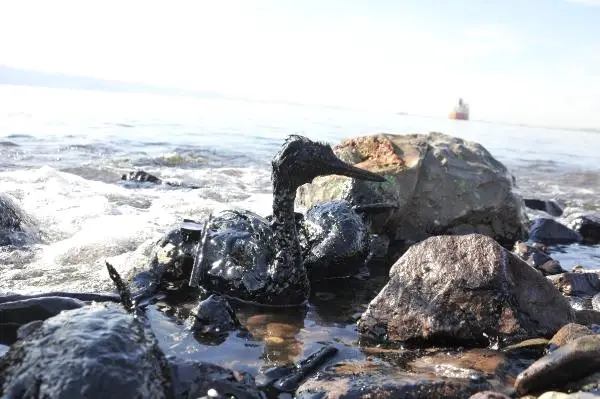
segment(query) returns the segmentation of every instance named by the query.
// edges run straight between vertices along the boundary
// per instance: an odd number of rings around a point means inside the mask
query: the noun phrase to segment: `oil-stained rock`
[[[589,214],[580,215],[571,220],[568,224],[570,228],[580,234],[583,240],[587,244],[595,244],[600,243],[600,213],[587,213]]]
[[[128,313],[118,304],[95,304],[91,306],[63,312],[47,320],[23,339],[13,344],[7,354],[0,358],[0,397],[37,398],[72,398],[76,397],[99,398],[169,398],[172,393],[171,381],[165,358],[149,328],[145,328],[142,321]]]
[[[530,229],[530,239],[547,245],[564,244],[569,244],[582,241],[581,235],[577,232],[558,222],[553,219],[545,218],[539,218],[534,221]]]
[[[535,243],[533,245],[529,245],[523,242],[518,241],[513,248],[513,252],[526,263],[540,271],[545,275],[552,275],[566,272],[561,266],[559,262],[551,258],[548,253],[546,248],[543,244]]]
[[[487,345],[497,339],[509,343],[529,338],[552,335],[561,327],[574,319],[574,313],[568,302],[546,278],[487,236],[473,234],[461,236],[444,236],[432,237],[411,247],[391,268],[389,282],[371,302],[359,322],[359,333],[363,339],[398,343],[407,341],[465,343],[471,345]]]
[[[372,204],[390,204],[387,210],[371,221],[371,232],[384,233],[394,240],[416,242],[433,235],[479,233],[493,237],[504,245],[510,245],[525,236],[527,219],[523,200],[514,190],[514,179],[503,164],[499,163],[482,145],[439,133],[406,135],[382,134],[348,139],[333,148],[339,158],[360,167],[384,175],[387,181],[383,183],[373,183],[337,176],[319,177],[310,184],[300,187],[297,198],[298,203],[307,207],[332,200],[343,199],[353,205],[368,207]]]
[[[302,384],[296,392],[295,397],[299,399],[317,398],[346,398],[350,399],[367,398],[406,398],[410,399],[441,398],[468,398],[473,394],[490,388],[489,382],[482,378],[465,376],[459,377],[448,376],[441,378],[430,375],[421,375],[402,371],[383,362],[355,361],[345,361],[329,366]]]

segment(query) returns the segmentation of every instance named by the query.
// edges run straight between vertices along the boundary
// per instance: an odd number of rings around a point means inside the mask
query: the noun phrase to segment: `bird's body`
[[[378,181],[384,180],[381,176],[346,164],[335,156],[330,146],[312,141],[300,136],[290,136],[272,162],[273,202],[273,215],[270,221],[248,211],[224,211],[210,220],[207,231],[208,239],[199,256],[203,260],[197,263],[197,270],[192,274],[200,277],[198,282],[206,289],[256,303],[280,306],[298,305],[305,302],[309,294],[309,282],[301,248],[294,205],[297,187],[321,175],[338,174],[356,178]]]
[[[364,264],[369,252],[369,230],[359,214],[354,211],[348,202],[339,200],[313,205],[306,213],[303,223],[307,232],[308,240],[307,246],[308,250],[304,260],[304,265],[308,272],[311,281],[320,281],[333,278],[348,277],[356,274]]]

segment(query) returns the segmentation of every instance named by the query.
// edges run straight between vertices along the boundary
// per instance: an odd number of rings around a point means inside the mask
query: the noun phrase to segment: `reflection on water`
[[[376,271],[370,280],[347,279],[333,280],[315,287],[310,303],[305,307],[273,308],[261,307],[230,301],[245,331],[234,331],[220,337],[207,337],[186,330],[184,321],[188,316],[191,309],[196,305],[196,301],[189,299],[176,304],[163,302],[149,307],[148,314],[160,344],[166,351],[178,357],[210,362],[254,374],[271,367],[291,365],[327,345],[335,345],[339,351],[334,360],[347,359],[364,359],[365,355],[357,345],[358,337],[356,321],[369,302],[385,284],[386,270]]]
[[[306,314],[306,308],[303,307],[279,310],[263,311],[253,312],[248,309],[240,309],[238,316],[243,325],[247,328],[254,340],[261,342],[263,345],[263,351],[261,357],[264,367],[283,366],[292,364],[300,358],[302,354],[303,340],[300,333],[304,325],[304,321]]]

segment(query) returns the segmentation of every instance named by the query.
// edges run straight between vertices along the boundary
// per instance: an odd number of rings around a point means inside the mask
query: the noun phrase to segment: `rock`
[[[503,352],[510,356],[517,357],[535,358],[536,359],[543,356],[549,342],[549,340],[544,338],[535,338],[531,339],[528,339],[518,343],[508,346],[503,349]]]
[[[471,398],[468,399],[510,399],[510,397],[502,393],[495,392],[491,391],[483,391],[475,394],[469,397]]]
[[[142,397],[155,398],[171,397],[172,392],[170,376],[164,356],[158,348],[157,343],[149,328],[145,328],[141,320],[125,312],[121,306],[112,304],[95,304],[83,308],[66,311],[45,321],[40,327],[13,345],[7,354],[0,359],[0,388],[2,397],[41,398],[71,398],[75,397],[102,398]]]
[[[594,324],[600,324],[600,312],[593,310],[575,310],[575,323],[583,325],[588,326],[592,328]]]
[[[121,180],[129,181],[142,182],[148,182],[157,184],[161,184],[162,180],[153,175],[150,174],[142,170],[134,171],[122,175]]]
[[[312,206],[306,213],[304,223],[309,238],[308,251],[304,258],[304,263],[311,281],[318,281],[330,278],[347,277],[357,273],[360,267],[364,266],[369,250],[369,236],[367,227],[358,214],[344,201],[332,201]]]
[[[45,320],[60,313],[65,310],[77,309],[82,307],[86,304],[78,299],[55,296],[53,297],[48,297],[32,298],[8,302],[0,303],[0,319],[3,327],[0,331],[0,343],[7,344],[11,344],[17,340],[17,332],[20,327],[28,323],[38,320]]]
[[[19,246],[25,245],[34,242],[38,237],[39,233],[35,227],[32,218],[23,211],[15,199],[6,194],[0,193],[0,246],[12,245]]]
[[[595,372],[579,380],[571,382],[565,385],[564,390],[570,392],[579,391],[578,394],[585,394],[589,395],[593,394],[597,398],[600,391],[600,372]]]
[[[388,204],[386,213],[371,222],[371,233],[387,234],[391,239],[416,242],[433,235],[450,234],[481,233],[491,236],[503,244],[510,245],[526,235],[526,217],[524,203],[520,196],[513,191],[514,181],[504,166],[490,155],[481,145],[439,133],[432,133],[425,135],[403,135],[381,134],[350,139],[342,142],[334,148],[336,155],[346,162],[385,175],[387,182],[375,184],[336,176],[321,177],[314,179],[312,183],[299,188],[297,202],[306,207],[332,200],[342,199],[357,207],[367,207],[371,204]]]
[[[569,223],[569,227],[576,232],[580,234],[582,238],[584,243],[589,244],[595,244],[600,243],[600,213],[591,213],[578,216]]]
[[[530,240],[536,241],[547,245],[564,244],[569,244],[579,242],[582,240],[581,235],[577,232],[558,222],[552,219],[544,218],[540,218],[535,220],[530,229]]]
[[[593,335],[593,331],[589,328],[583,325],[575,323],[569,323],[559,329],[549,342],[551,350],[553,350],[566,344],[582,336]]]
[[[600,292],[600,279],[597,273],[593,273],[566,272],[561,274],[546,277],[562,292],[567,295],[582,296],[592,296],[599,292]]]
[[[362,339],[399,343],[409,341],[420,343],[442,341],[472,345],[487,345],[497,339],[508,342],[551,335],[563,325],[573,320],[574,313],[568,302],[546,278],[487,236],[473,234],[462,236],[443,236],[433,237],[411,247],[391,268],[389,282],[371,302],[359,322],[359,332]]]
[[[403,398],[411,399],[424,398],[466,398],[477,392],[490,389],[490,385],[485,379],[477,378],[445,376],[442,378],[430,375],[420,375],[402,371],[384,362],[368,361],[343,361],[327,367],[316,375],[303,383],[296,392],[295,398],[301,399],[318,398]]]
[[[236,317],[235,313],[228,302],[223,296],[214,294],[202,301],[192,310],[187,322],[187,327],[196,333],[221,335],[240,327],[240,323]]]
[[[536,244],[530,245],[520,241],[517,241],[514,246],[513,251],[517,256],[531,266],[541,271],[545,275],[552,275],[566,272],[561,266],[559,262],[551,258],[546,251],[546,247],[541,244],[537,245]]]
[[[515,383],[516,394],[523,395],[561,387],[569,382],[576,381],[595,372],[600,370],[600,335],[590,335],[577,338],[538,360],[517,376]]]
[[[188,360],[174,359],[170,362],[171,373],[173,376],[174,398],[210,398],[209,390],[219,398],[228,398],[232,397],[240,399],[264,399],[265,397],[257,388],[252,377],[249,374],[236,372],[213,364],[193,362]]]
[[[525,206],[530,209],[539,210],[543,211],[554,217],[560,217],[563,213],[563,211],[559,205],[554,201],[550,200],[528,199],[524,199]]]

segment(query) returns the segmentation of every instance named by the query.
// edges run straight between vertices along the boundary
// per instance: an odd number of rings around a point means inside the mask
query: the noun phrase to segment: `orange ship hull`
[[[450,119],[463,120],[468,120],[469,118],[468,114],[467,113],[457,112],[451,112],[449,116]]]

